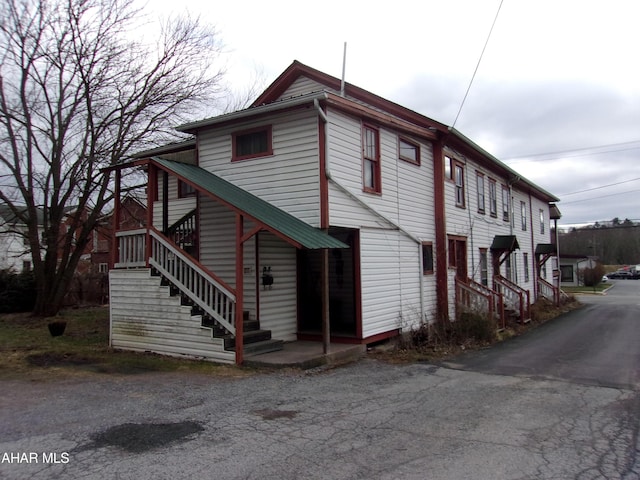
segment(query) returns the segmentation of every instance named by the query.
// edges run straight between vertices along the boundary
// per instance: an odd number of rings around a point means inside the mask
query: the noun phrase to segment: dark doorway
[[[330,228],[328,234],[349,245],[350,249],[333,249],[329,251],[329,307],[331,336],[355,337],[357,333],[356,288],[356,265],[355,252],[357,252],[358,230],[339,228]],[[321,280],[322,250],[298,250],[298,328],[300,333],[317,334],[322,332],[322,285]]]

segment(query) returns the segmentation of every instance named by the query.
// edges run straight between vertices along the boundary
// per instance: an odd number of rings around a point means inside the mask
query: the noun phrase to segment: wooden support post
[[[158,170],[155,165],[149,164],[148,167],[147,200],[147,206],[146,227],[147,231],[146,236],[146,259],[147,269],[149,266],[149,260],[152,254],[150,229],[153,224],[153,208],[154,202],[158,195],[158,184],[157,180],[158,176]]]
[[[167,236],[169,226],[168,223],[168,172],[163,170],[162,200],[162,233]]]
[[[330,312],[329,275],[329,249],[325,248],[322,251],[322,258],[321,279],[322,285],[321,289],[322,301],[322,329],[323,351],[324,354],[329,353],[330,345]]]
[[[116,168],[115,173],[114,198],[114,206],[112,222],[112,236],[111,241],[112,245],[110,259],[110,269],[114,268],[115,264],[118,263],[119,257],[119,248],[118,239],[116,235],[120,228],[121,202],[120,196],[121,190],[121,170]]]
[[[243,254],[243,217],[240,213],[236,213],[236,253],[235,274],[236,283],[235,287],[236,293],[236,298],[235,325],[236,331],[235,352],[236,364],[240,365],[244,362],[243,353],[244,348],[243,341],[243,289],[244,277]]]

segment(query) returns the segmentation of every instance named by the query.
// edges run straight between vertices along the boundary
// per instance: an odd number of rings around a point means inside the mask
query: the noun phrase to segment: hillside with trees
[[[580,228],[572,228],[567,231],[559,230],[559,241],[561,254],[571,254],[596,256],[603,265],[619,265],[640,264],[640,223],[626,219],[622,221],[618,217],[609,222],[600,222]]]

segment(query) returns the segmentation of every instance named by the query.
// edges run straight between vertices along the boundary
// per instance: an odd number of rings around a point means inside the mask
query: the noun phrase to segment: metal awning
[[[535,255],[555,255],[556,253],[556,245],[554,244],[537,244],[536,247],[535,251]]]
[[[267,230],[281,237],[289,243],[299,248],[313,249],[332,248],[350,248],[346,244],[266,201],[206,170],[198,166],[168,160],[157,157],[153,157],[149,160],[159,168],[175,175],[198,190],[207,194],[236,211],[246,216]]]
[[[507,251],[511,252],[515,250],[520,248],[515,235],[496,235],[493,240],[492,244],[490,248],[494,251]]]

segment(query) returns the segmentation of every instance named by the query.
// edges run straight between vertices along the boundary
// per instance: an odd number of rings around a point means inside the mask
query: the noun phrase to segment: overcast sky
[[[504,0],[474,81],[455,127],[475,142],[535,183],[561,198],[562,225],[628,218],[640,222],[640,2],[635,0]],[[266,87],[294,60],[340,78],[342,71],[343,45],[347,42],[346,80],[351,83],[443,123],[453,125],[500,4],[500,0],[334,1],[308,2],[249,0],[224,1],[192,0],[183,3],[154,0],[148,3],[159,13],[180,12],[188,5],[189,11],[214,25],[226,47],[227,78],[241,89],[250,84],[256,71],[262,71]]]

